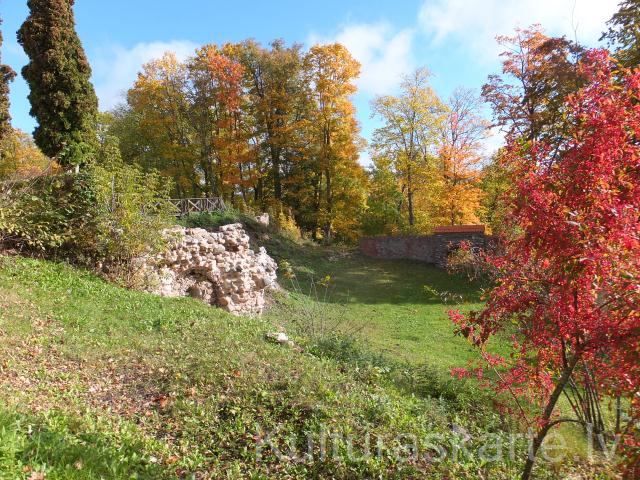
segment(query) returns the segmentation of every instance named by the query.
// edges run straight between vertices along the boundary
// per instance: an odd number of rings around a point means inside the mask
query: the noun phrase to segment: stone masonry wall
[[[450,252],[463,241],[467,241],[474,247],[487,248],[490,238],[482,232],[447,232],[421,236],[386,236],[364,237],[360,238],[360,251],[365,255],[372,257],[384,259],[402,259],[413,260],[433,264],[440,267],[445,267],[447,258]]]
[[[263,312],[265,305],[265,290],[277,287],[276,276],[277,265],[262,246],[257,253],[251,249],[249,239],[241,224],[231,224],[220,227],[215,233],[199,228],[188,228],[176,227],[163,233],[174,240],[167,250],[153,257],[142,259],[142,267],[151,292],[164,296],[191,296],[210,304],[215,305],[237,315],[257,315]]]

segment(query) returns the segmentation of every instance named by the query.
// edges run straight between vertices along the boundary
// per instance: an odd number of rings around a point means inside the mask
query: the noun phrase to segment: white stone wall
[[[221,226],[217,232],[211,232],[198,228],[189,229],[176,227],[163,233],[176,239],[166,251],[154,257],[145,259],[143,265],[150,291],[163,296],[190,296],[198,298],[207,303],[218,306],[234,314],[241,315],[257,315],[262,313],[265,307],[265,291],[276,286],[276,275],[277,265],[262,246],[257,253],[250,248],[249,238],[240,223]]]

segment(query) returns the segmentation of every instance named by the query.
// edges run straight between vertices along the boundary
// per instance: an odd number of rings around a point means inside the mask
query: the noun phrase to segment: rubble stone
[[[268,289],[277,287],[276,278],[277,265],[262,246],[257,253],[251,249],[248,236],[241,223],[222,226],[215,233],[204,229],[176,227],[163,232],[172,239],[170,248],[155,256],[142,259],[142,265],[148,290],[159,295],[171,297],[190,296],[219,307],[237,315],[260,315],[265,309],[265,293]]]

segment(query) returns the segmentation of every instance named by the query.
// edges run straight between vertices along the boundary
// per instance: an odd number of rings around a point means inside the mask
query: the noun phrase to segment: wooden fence
[[[226,207],[222,198],[218,197],[214,197],[210,198],[196,198],[174,199],[170,199],[169,202],[175,207],[177,216],[183,216],[192,213],[204,213],[202,212],[210,213],[224,210]]]

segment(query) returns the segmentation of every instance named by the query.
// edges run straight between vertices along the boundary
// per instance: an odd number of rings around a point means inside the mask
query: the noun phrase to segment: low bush
[[[116,264],[126,263],[150,250],[155,251],[161,248],[164,244],[163,236],[158,233],[173,224],[173,206],[167,201],[170,193],[170,184],[161,176],[154,172],[144,172],[135,166],[119,163],[112,163],[104,166],[94,166],[90,172],[95,198],[93,209],[95,215],[94,228],[96,254],[107,261]]]
[[[12,189],[7,189],[0,204],[0,239],[5,246],[53,257],[65,257],[77,262],[95,265],[110,265],[112,271],[126,271],[132,259],[161,247],[163,240],[159,232],[173,223],[171,205],[166,201],[170,186],[157,174],[143,172],[136,167],[114,161],[89,167],[79,173],[68,173],[44,176],[13,183]]]
[[[446,266],[447,272],[454,275],[466,275],[470,280],[484,283],[489,283],[495,279],[497,274],[495,268],[487,260],[485,251],[466,242],[462,242],[448,255]]]

